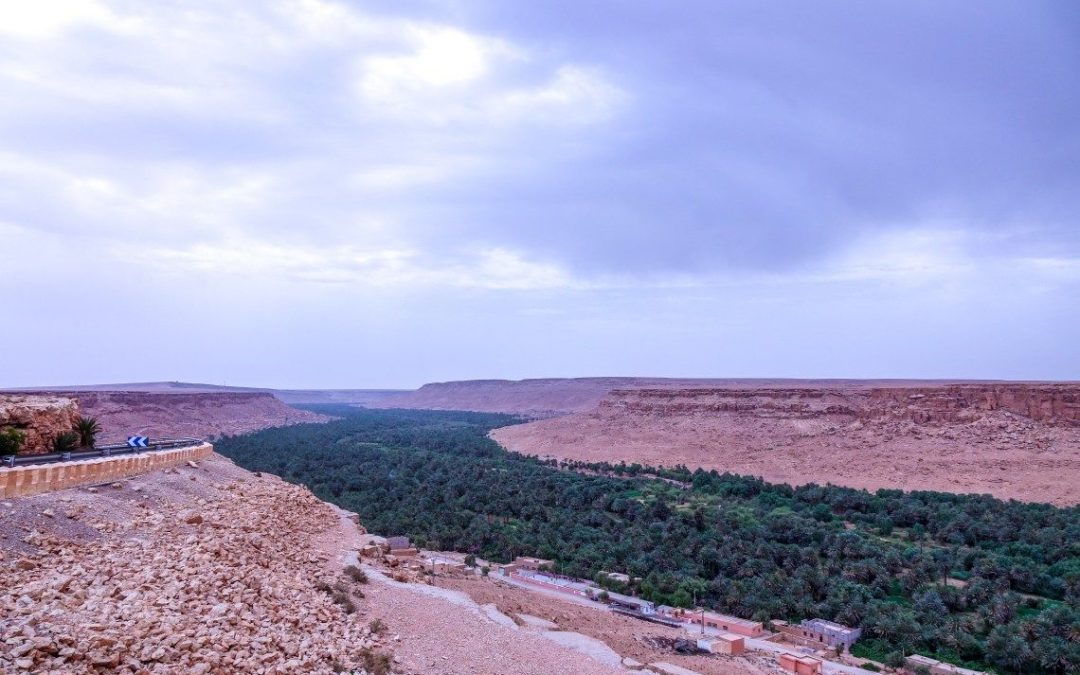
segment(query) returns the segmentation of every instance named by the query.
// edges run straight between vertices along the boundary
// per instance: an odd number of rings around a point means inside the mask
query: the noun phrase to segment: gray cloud
[[[862,313],[893,330],[901,370],[880,374],[921,375],[963,361],[969,368],[939,375],[1053,375],[1051,360],[1017,356],[994,372],[1000,348],[962,355],[966,331],[950,326],[947,318],[989,312],[1006,287],[1010,309],[1053,331],[1044,348],[1080,333],[1076,320],[1055,318],[1075,306],[1080,276],[1080,77],[1080,13],[1072,2],[882,3],[689,2],[674,4],[586,0],[561,7],[519,2],[343,2],[296,0],[235,5],[72,0],[64,14],[27,6],[0,10],[0,231],[4,238],[0,291],[63,296],[72,287],[98,297],[103,354],[118,337],[111,323],[156,301],[187,316],[207,315],[238,345],[258,323],[283,355],[311,349],[294,317],[340,312],[335,330],[381,350],[376,335],[405,349],[404,332],[428,335],[426,315],[446,322],[437,338],[462,350],[476,339],[475,327],[454,313],[502,324],[505,337],[529,345],[541,319],[559,325],[577,341],[556,346],[549,360],[526,359],[542,372],[501,373],[490,347],[462,359],[460,367],[414,365],[401,382],[452,376],[584,372],[603,338],[638,329],[657,345],[619,348],[594,367],[611,372],[688,374],[870,374],[871,351],[854,370],[820,357],[816,369],[794,367],[806,353],[704,356],[711,339],[752,347],[762,331],[805,331],[809,350],[830,350],[831,322],[854,331]],[[938,359],[902,343],[897,327],[922,321],[921,306],[953,352]],[[64,324],[24,302],[15,308],[22,321],[48,332]],[[170,361],[145,355],[138,372],[97,379],[188,376],[154,371]],[[202,379],[229,371],[230,358],[216,354]],[[209,342],[174,362],[198,369]],[[192,295],[192,275],[213,278],[209,289]],[[651,315],[677,326],[669,331],[647,325]],[[979,314],[983,330],[1008,328]],[[818,321],[802,309],[828,307]],[[304,383],[299,370],[280,384]],[[522,355],[510,349],[499,364]],[[390,370],[377,383],[394,384]]]

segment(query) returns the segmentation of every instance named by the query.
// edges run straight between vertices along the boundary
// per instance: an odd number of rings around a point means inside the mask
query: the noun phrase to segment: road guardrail
[[[3,458],[0,466],[11,467],[72,461],[100,457],[140,454],[150,452],[188,447],[199,445],[205,442],[199,439],[184,438],[180,439],[163,439],[149,442],[146,447],[132,447],[126,443],[119,443],[99,445],[92,449],[58,453],[52,453],[32,455],[14,455]]]

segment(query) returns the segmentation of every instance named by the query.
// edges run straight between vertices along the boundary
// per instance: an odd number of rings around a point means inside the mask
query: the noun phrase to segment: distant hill
[[[284,390],[264,388],[221,385],[173,381],[171,382],[153,382],[25,387],[0,391],[37,392],[130,392],[163,394],[178,393],[269,393],[289,405],[302,404],[330,403],[359,405],[368,405],[376,403],[388,397],[397,396],[408,392],[408,390],[374,389],[342,389],[314,390],[292,389]]]
[[[935,386],[960,383],[955,380],[861,380],[837,379],[733,378],[585,377],[512,380],[467,380],[426,384],[416,391],[385,397],[368,407],[391,407],[511,413],[540,417],[546,417],[587,411],[595,407],[612,391],[642,389],[755,389],[779,387],[805,389]]]

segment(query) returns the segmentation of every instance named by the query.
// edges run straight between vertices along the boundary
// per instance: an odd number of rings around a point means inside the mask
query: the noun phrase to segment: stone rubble
[[[348,614],[319,588],[337,581],[328,574],[327,554],[312,554],[311,541],[337,524],[338,514],[306,490],[269,477],[217,486],[220,494],[184,506],[165,501],[155,509],[141,508],[125,523],[92,523],[104,536],[96,541],[77,543],[34,530],[23,539],[38,549],[0,567],[6,582],[0,587],[0,673],[77,673],[360,673],[373,653],[384,651],[361,613]]]

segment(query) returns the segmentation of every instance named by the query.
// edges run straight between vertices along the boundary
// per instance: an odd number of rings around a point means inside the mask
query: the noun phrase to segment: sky
[[[1080,379],[1080,5],[1074,2],[925,1],[833,2],[586,0],[553,4],[510,0],[261,0],[257,1],[0,0],[0,387],[171,380],[274,387],[407,387],[450,379],[609,375],[773,377]]]

